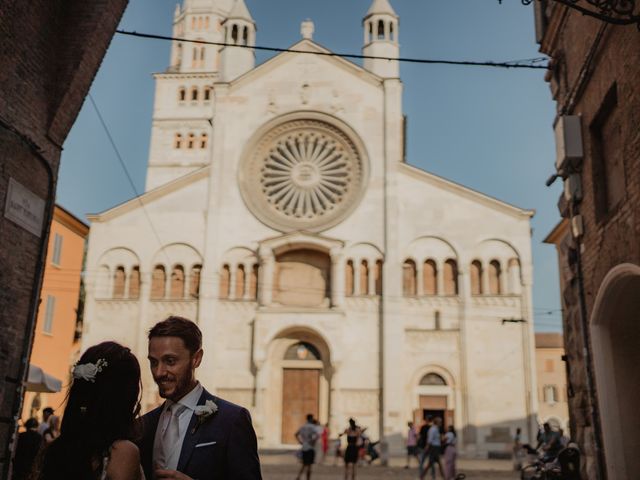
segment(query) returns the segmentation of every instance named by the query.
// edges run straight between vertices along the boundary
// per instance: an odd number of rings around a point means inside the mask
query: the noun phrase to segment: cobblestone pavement
[[[357,478],[363,480],[402,479],[410,479],[414,480],[418,478],[416,469],[404,469],[401,467],[386,467],[373,466],[371,467],[363,467],[358,470]],[[298,466],[294,465],[263,465],[263,476],[264,480],[294,480],[298,472]],[[466,478],[470,480],[515,480],[519,478],[514,472],[494,471],[471,471],[465,470]],[[329,466],[315,466],[313,471],[312,480],[342,480],[344,474],[342,468]],[[439,475],[437,480],[442,480]]]

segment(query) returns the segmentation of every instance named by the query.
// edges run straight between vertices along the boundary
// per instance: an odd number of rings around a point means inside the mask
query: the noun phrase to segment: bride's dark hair
[[[79,360],[78,365],[106,363],[93,379],[74,378],[68,394],[59,437],[45,449],[38,474],[34,477],[41,480],[67,479],[88,480],[97,478],[102,466],[102,458],[107,455],[112,444],[118,440],[133,440],[135,424],[140,408],[140,366],[138,361],[129,349],[114,342],[104,342],[88,349]]]

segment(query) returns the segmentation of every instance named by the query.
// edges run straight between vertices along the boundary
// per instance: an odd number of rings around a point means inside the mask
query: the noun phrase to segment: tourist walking
[[[435,479],[436,477],[435,465],[437,464],[442,477],[445,478],[444,471],[440,459],[442,442],[441,444],[441,435],[440,428],[442,424],[442,420],[440,417],[436,417],[428,431],[427,436],[427,452],[428,462],[426,468],[420,472],[420,478],[421,480],[425,478],[427,472],[433,467],[432,474],[432,478]]]
[[[405,469],[410,468],[411,464],[411,459],[417,455],[417,434],[415,430],[413,422],[409,421],[407,425],[408,427],[406,445],[407,456],[406,461]]]
[[[44,437],[44,433],[49,429],[49,420],[52,415],[53,415],[54,411],[52,407],[45,407],[42,412],[42,421],[39,425],[37,430],[40,435]]]
[[[38,421],[34,418],[30,418],[25,423],[26,431],[22,432],[18,435],[13,465],[13,480],[24,480],[28,479],[36,458],[42,445],[42,437],[38,431]]]
[[[60,418],[55,415],[51,415],[48,419],[48,428],[44,431],[43,436],[44,441],[47,445],[51,443],[59,436],[60,432]]]
[[[357,465],[359,458],[359,451],[362,441],[361,437],[362,435],[362,429],[358,426],[353,418],[349,418],[349,427],[344,431],[347,441],[347,445],[344,456],[345,466],[345,472],[344,479],[348,480],[350,474],[351,480],[355,480],[356,477]]]
[[[311,480],[312,466],[315,461],[315,450],[318,437],[317,425],[312,414],[308,414],[306,417],[306,423],[294,434],[301,446],[302,460],[302,465],[296,479],[299,480],[306,471],[306,479]]]
[[[322,455],[323,453],[322,459],[323,464],[328,454],[329,448],[329,438],[330,434],[329,427],[329,423],[325,424],[322,430],[321,437]]]
[[[454,427],[450,424],[444,436],[444,448],[445,476],[445,480],[455,480],[456,476],[457,436]]]
[[[40,480],[87,479],[116,479],[139,480],[144,479],[140,465],[140,455],[137,447],[133,442],[135,421],[140,409],[140,365],[130,350],[114,342],[106,342],[89,348],[82,356],[79,362],[73,369],[73,376],[64,413],[60,435],[48,446],[32,478]]]
[[[418,436],[417,446],[419,465],[419,469],[420,473],[423,470],[425,462],[427,458],[427,440],[428,432],[433,423],[432,416],[427,415],[424,420],[420,428]]]

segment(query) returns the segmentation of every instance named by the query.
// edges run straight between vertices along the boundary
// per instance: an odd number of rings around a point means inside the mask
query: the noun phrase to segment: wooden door
[[[283,369],[282,434],[282,444],[292,444],[297,443],[294,435],[297,431],[306,421],[306,415],[311,414],[318,419],[319,411],[319,390],[320,370],[306,369]]]

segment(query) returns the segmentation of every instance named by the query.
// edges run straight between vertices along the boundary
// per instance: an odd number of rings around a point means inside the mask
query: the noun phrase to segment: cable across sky
[[[244,45],[182,38],[176,37],[122,30],[118,29],[116,33],[123,35],[150,39],[191,43],[224,47],[246,48],[250,49],[280,53],[289,53],[313,55],[354,59],[366,59],[396,61],[404,63],[409,63],[439,65],[472,66],[512,69],[537,69],[546,70],[550,69],[547,59],[543,57],[530,59],[501,62],[487,61],[469,61],[438,59],[425,59],[401,57],[396,58],[392,57],[376,56],[348,53],[340,53],[325,51],[308,51],[286,48]]]

